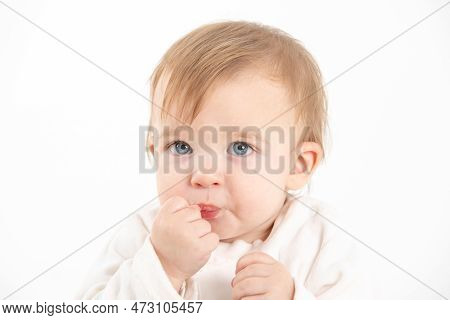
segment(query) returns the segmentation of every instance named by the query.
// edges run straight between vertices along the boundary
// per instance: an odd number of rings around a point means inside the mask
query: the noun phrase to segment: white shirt
[[[262,251],[283,264],[293,277],[295,286],[294,299],[345,299],[368,298],[372,296],[369,277],[359,263],[354,240],[333,224],[335,217],[330,207],[312,197],[304,196],[289,197],[275,222],[271,232],[265,242],[259,239],[250,244],[240,239],[230,243],[220,242],[208,261],[196,274],[185,282],[179,293],[175,290],[166,274],[156,254],[149,238],[152,225],[159,208],[154,205],[147,205],[128,218],[115,233],[96,261],[75,299],[157,299],[166,300],[189,299],[201,300],[216,299],[231,299],[231,285],[237,262],[241,256],[254,251]]]

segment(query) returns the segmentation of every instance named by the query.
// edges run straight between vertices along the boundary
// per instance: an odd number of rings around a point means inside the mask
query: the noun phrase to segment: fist
[[[274,259],[270,256],[261,252],[253,252],[243,256],[238,260],[234,277],[231,284],[232,288],[232,299],[241,300],[261,300],[266,299],[275,300],[279,299],[284,300],[293,300],[295,289],[293,278],[283,264]]]
[[[166,272],[170,278],[179,281],[184,281],[192,276],[207,263],[212,252],[219,245],[219,236],[211,231],[211,226],[209,222],[202,218],[199,206],[195,205],[190,205],[184,198],[176,196],[168,199],[161,207],[153,223],[150,239],[153,246]]]

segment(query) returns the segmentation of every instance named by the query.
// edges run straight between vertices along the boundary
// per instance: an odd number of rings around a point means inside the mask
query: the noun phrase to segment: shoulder
[[[365,263],[361,254],[361,249],[358,245],[359,240],[348,231],[343,222],[343,214],[332,205],[328,203],[309,196],[301,196],[292,203],[293,213],[304,217],[304,223],[298,228],[286,254],[287,258],[293,252],[297,253],[295,268],[297,275],[309,290],[319,297],[323,298],[342,297],[361,297],[370,296],[370,285]]]
[[[290,203],[290,218],[299,221],[295,224],[299,227],[297,233],[309,230],[324,242],[334,237],[339,234],[339,211],[334,206],[327,202],[308,195],[304,195],[300,197],[292,197],[289,199]]]
[[[288,252],[296,252],[303,259],[309,260],[305,256],[311,257],[311,264],[318,255],[331,260],[344,258],[346,256],[352,256],[355,252],[355,242],[345,228],[341,227],[342,215],[334,206],[329,203],[308,195],[303,196],[290,199],[291,203],[286,218],[284,231],[291,229],[292,236],[289,238]]]

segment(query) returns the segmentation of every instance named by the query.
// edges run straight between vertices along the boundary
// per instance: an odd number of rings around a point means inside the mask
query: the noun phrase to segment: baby
[[[332,224],[328,207],[304,193],[312,174],[324,157],[323,139],[326,126],[326,102],[319,69],[313,58],[299,42],[280,30],[260,24],[242,21],[228,21],[201,26],[174,43],[163,57],[152,75],[151,92],[152,103],[150,128],[147,143],[155,170],[160,205],[149,204],[141,208],[122,224],[102,253],[79,292],[77,298],[88,299],[305,299],[356,298],[363,297],[365,288],[358,274],[350,241]]]

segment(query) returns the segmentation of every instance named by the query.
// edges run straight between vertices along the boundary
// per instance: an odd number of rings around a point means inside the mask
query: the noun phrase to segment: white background
[[[0,3],[0,297],[6,296],[88,242],[136,209],[156,196],[154,176],[139,172],[139,127],[148,124],[149,110],[147,101]],[[334,206],[342,215],[337,224],[445,296],[450,297],[450,153],[449,149],[450,67],[450,4],[443,9],[380,50],[328,85],[331,130],[327,158],[313,179],[311,195]],[[327,82],[441,6],[445,1],[378,1],[373,3],[358,1],[223,1],[214,3],[210,1],[121,1],[9,1],[5,3],[146,97],[149,89],[148,78],[160,58],[173,42],[201,24],[228,19],[242,19],[260,22],[280,28],[302,41],[316,58]],[[72,297],[96,255],[112,234],[113,228],[13,295],[13,299],[60,299]],[[382,258],[361,246],[367,254],[366,262],[375,269],[377,298],[436,299],[440,297]]]

